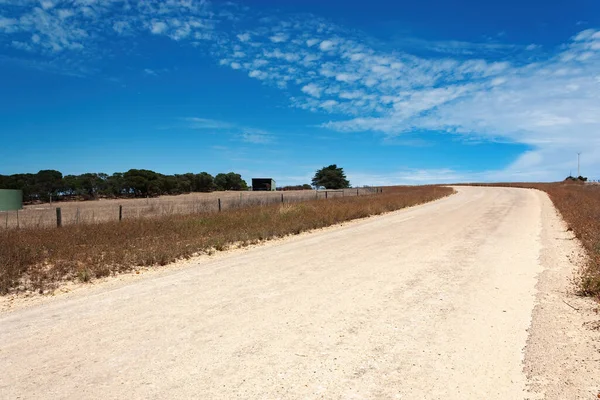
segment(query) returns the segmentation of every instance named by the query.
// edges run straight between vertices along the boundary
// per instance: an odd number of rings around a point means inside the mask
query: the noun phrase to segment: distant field
[[[0,229],[13,228],[36,228],[56,226],[56,206],[61,208],[63,225],[117,221],[119,216],[119,206],[123,205],[123,219],[143,218],[169,215],[214,212],[218,211],[218,199],[221,199],[221,206],[223,210],[258,205],[281,203],[282,194],[286,203],[290,203],[325,198],[325,191],[300,190],[296,191],[268,192],[250,191],[237,192],[233,191],[221,191],[209,193],[197,193],[149,198],[121,199],[106,199],[86,201],[75,201],[29,205],[25,206],[18,214],[18,220],[16,212],[0,213]],[[361,188],[359,189],[346,189],[342,191],[328,191],[327,198],[375,194],[375,188]]]

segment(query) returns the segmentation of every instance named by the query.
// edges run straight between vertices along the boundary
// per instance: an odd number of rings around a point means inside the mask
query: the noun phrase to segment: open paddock
[[[350,189],[321,191],[309,190],[287,191],[223,191],[207,193],[196,193],[148,198],[114,199],[104,199],[85,201],[64,201],[60,202],[28,205],[18,212],[0,212],[0,229],[10,229],[19,228],[30,229],[57,226],[56,208],[60,206],[61,212],[62,225],[77,224],[89,224],[119,220],[119,210],[122,205],[122,219],[129,219],[181,214],[210,213],[219,211],[219,199],[222,211],[247,207],[281,203],[295,203],[310,200],[376,194],[377,188]]]

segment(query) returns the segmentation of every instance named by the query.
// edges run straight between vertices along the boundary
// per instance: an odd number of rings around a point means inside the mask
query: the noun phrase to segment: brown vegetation
[[[77,278],[84,281],[129,270],[138,266],[162,265],[203,252],[222,250],[234,243],[245,245],[327,226],[349,220],[379,214],[430,201],[451,194],[453,189],[429,186],[425,187],[392,187],[384,189],[384,193],[379,195],[335,198],[308,201],[300,203],[276,204],[235,209],[220,213],[200,213],[184,215],[171,215],[92,224],[69,225],[62,228],[43,228],[0,231],[0,293],[19,290],[42,290],[62,280]]]
[[[58,203],[27,204],[24,209],[19,211],[18,218],[16,212],[0,213],[0,229],[31,228],[56,227],[56,206],[61,208],[63,225],[117,221],[119,216],[119,206],[122,206],[122,219],[131,219],[162,216],[177,214],[188,214],[218,211],[218,199],[221,199],[223,209],[239,208],[249,206],[266,205],[281,202],[282,192],[248,191],[220,191],[208,193],[193,193],[177,195],[168,195],[151,198],[107,199],[84,201],[62,201]],[[317,192],[313,190],[296,190],[283,193],[285,202],[295,202],[311,200],[317,198],[325,198],[325,193],[321,191]],[[328,193],[328,197],[356,196],[358,191],[361,196],[376,193],[377,188],[360,188]]]

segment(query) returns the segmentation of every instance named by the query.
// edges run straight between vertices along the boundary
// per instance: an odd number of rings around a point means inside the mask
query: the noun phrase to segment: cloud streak
[[[227,134],[231,136],[232,140],[253,144],[269,144],[275,142],[275,136],[270,132],[260,129],[249,127],[241,126],[237,124],[219,120],[196,117],[187,117],[183,119],[187,124],[187,128],[190,129],[205,131],[213,133]]]

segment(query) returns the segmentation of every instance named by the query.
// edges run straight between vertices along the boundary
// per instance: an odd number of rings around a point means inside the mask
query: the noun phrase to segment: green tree
[[[35,183],[35,188],[39,197],[44,200],[48,200],[51,196],[56,198],[59,190],[63,188],[63,177],[61,172],[54,170],[41,170],[36,174]]]
[[[226,173],[228,174],[221,173],[216,175],[214,182],[217,190],[247,190],[247,183],[242,179],[240,174],[237,174],[233,172]]]
[[[63,191],[66,195],[71,196],[78,195],[81,191],[81,183],[79,177],[75,175],[66,175],[63,179]]]
[[[198,174],[195,174],[193,179],[192,190],[196,192],[208,192],[212,191],[216,189],[215,184],[215,178],[211,175],[206,172],[202,172]]]
[[[312,185],[316,188],[323,187],[329,189],[338,189],[349,188],[350,184],[345,175],[343,168],[338,168],[336,164],[333,164],[323,168],[316,171],[315,175],[312,180]]]
[[[149,196],[160,194],[159,176],[156,172],[149,170],[139,169],[131,169],[123,174],[124,179],[128,192],[132,192],[137,196]]]
[[[117,172],[110,176],[106,177],[106,183],[107,187],[106,190],[106,194],[107,194],[119,197],[119,196],[128,195],[123,172],[122,174]]]

